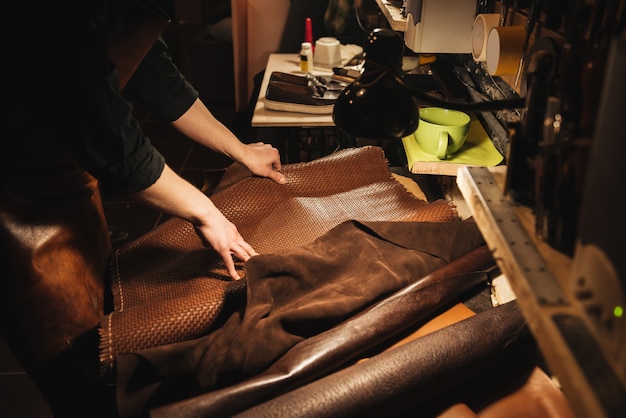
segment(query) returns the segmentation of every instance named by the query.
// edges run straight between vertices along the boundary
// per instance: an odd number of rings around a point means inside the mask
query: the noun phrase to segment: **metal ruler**
[[[516,213],[492,175],[486,167],[465,167],[459,170],[457,182],[466,200],[470,200],[470,205],[474,210],[477,217],[484,217],[483,222],[479,222],[479,227],[498,231],[496,242],[487,242],[493,249],[499,256],[507,258],[501,262],[516,269],[525,279],[535,296],[539,305],[563,306],[568,304],[566,297],[560,285],[548,268],[542,256],[534,243],[529,236]]]

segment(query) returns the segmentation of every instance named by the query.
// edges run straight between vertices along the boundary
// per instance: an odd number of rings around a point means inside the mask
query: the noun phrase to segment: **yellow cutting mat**
[[[430,174],[455,175],[460,166],[494,166],[498,165],[503,161],[503,157],[495,147],[479,120],[473,119],[471,122],[467,140],[458,152],[445,160],[439,160],[436,156],[427,153],[420,148],[413,134],[403,138],[403,143],[408,162],[408,166],[411,172],[417,174]]]

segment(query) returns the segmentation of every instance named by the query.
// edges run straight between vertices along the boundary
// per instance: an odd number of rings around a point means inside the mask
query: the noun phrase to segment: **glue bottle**
[[[312,50],[314,54],[315,49],[315,45],[313,41],[312,27],[312,23],[311,18],[307,17],[305,20],[305,33],[304,42],[310,42],[312,46]]]
[[[311,72],[313,65],[313,55],[312,46],[311,42],[304,42],[301,44],[300,59],[300,70],[305,73]]]

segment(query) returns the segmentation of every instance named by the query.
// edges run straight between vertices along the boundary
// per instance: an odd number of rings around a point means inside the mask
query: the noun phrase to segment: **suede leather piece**
[[[259,255],[246,263],[247,303],[232,314],[221,328],[204,338],[117,356],[118,400],[121,416],[138,416],[148,408],[175,401],[239,381],[262,371],[297,343],[331,328],[383,298],[455,260],[483,243],[481,234],[472,222],[367,222],[345,221],[310,244],[278,253]]]
[[[400,344],[404,335],[421,324],[429,317],[459,299],[471,289],[488,280],[487,270],[495,265],[490,250],[483,245],[396,292],[330,329],[297,343],[267,369],[251,378],[236,384],[195,397],[160,407],[150,411],[150,416],[156,418],[176,416],[180,418],[188,418],[201,416],[228,417],[269,399],[350,365],[365,355],[373,355],[396,341]]]

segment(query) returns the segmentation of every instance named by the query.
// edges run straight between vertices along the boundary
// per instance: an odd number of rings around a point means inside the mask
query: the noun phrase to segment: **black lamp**
[[[525,99],[517,99],[470,103],[454,103],[438,99],[405,84],[403,80],[402,63],[404,52],[404,41],[398,33],[390,29],[378,28],[369,33],[365,47],[365,62],[363,74],[349,85],[338,97],[334,106],[333,117],[335,125],[348,134],[361,138],[387,140],[400,140],[404,137],[411,134],[417,129],[419,119],[418,100],[422,103],[463,111],[491,111],[507,109],[523,108],[527,105]]]
[[[360,137],[382,139],[399,139],[414,132],[418,125],[419,115],[417,105],[412,94],[397,83],[396,79],[403,77],[402,62],[404,50],[404,41],[395,31],[382,29],[374,29],[369,35],[364,49],[365,55],[365,61],[363,74],[346,88],[339,96],[336,101],[333,112],[334,123],[341,129],[350,134]]]

